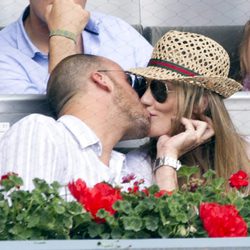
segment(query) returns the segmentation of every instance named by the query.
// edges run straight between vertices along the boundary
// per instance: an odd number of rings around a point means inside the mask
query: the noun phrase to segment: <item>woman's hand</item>
[[[171,137],[167,135],[163,135],[159,137],[157,144],[157,157],[161,157],[165,155],[172,157],[177,159],[184,154],[206,142],[214,135],[214,131],[212,122],[210,118],[206,117],[203,119],[206,121],[195,120],[184,118],[181,119],[181,122],[184,126],[185,130],[178,134]]]
[[[204,121],[182,118],[181,122],[184,126],[185,130],[183,132],[171,137],[167,135],[160,136],[157,145],[157,158],[160,157],[167,156],[173,158],[177,160],[182,155],[206,142],[214,135],[214,131],[211,119],[207,117],[204,117]],[[178,188],[177,174],[175,169],[170,166],[162,166],[155,171],[155,180],[160,188],[168,191],[172,191]]]

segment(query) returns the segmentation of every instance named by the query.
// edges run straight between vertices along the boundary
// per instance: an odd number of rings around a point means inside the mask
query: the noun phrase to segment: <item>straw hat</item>
[[[168,80],[174,83],[180,81],[206,88],[219,94],[226,98],[238,91],[242,89],[242,85],[234,80],[229,78],[228,77],[230,62],[229,56],[223,47],[213,40],[202,35],[193,33],[175,31],[173,30],[166,33],[156,44],[153,51],[152,56],[146,68],[140,68],[130,69],[129,71],[134,73],[151,79]]]

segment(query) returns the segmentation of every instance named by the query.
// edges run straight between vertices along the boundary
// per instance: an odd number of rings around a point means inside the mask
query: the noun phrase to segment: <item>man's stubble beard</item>
[[[147,136],[149,131],[150,125],[149,119],[146,112],[141,104],[135,101],[131,102],[132,98],[124,93],[126,90],[122,88],[116,84],[116,88],[114,98],[113,97],[114,104],[117,108],[117,115],[122,115],[127,118],[125,119],[128,125],[126,127],[127,130],[122,139],[124,140],[137,139],[143,138]]]

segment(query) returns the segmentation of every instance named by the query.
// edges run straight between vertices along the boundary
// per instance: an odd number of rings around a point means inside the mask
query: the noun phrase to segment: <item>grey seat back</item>
[[[12,125],[19,120],[28,115],[34,113],[38,113],[46,115],[53,116],[46,99],[46,95],[0,95],[0,135],[1,135]]]

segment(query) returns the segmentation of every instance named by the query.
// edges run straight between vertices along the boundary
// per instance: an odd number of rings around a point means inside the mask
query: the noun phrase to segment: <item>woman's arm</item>
[[[178,188],[178,183],[177,179],[176,166],[178,169],[178,159],[184,154],[204,143],[211,138],[214,134],[213,127],[211,121],[202,121],[183,118],[181,121],[185,128],[184,132],[178,134],[171,137],[167,135],[160,136],[157,145],[157,159],[166,157],[169,161],[168,160],[164,161],[170,163],[167,165],[161,165],[157,164],[155,168],[154,177],[157,184],[159,185],[160,189],[164,189],[168,191],[172,191]]]

